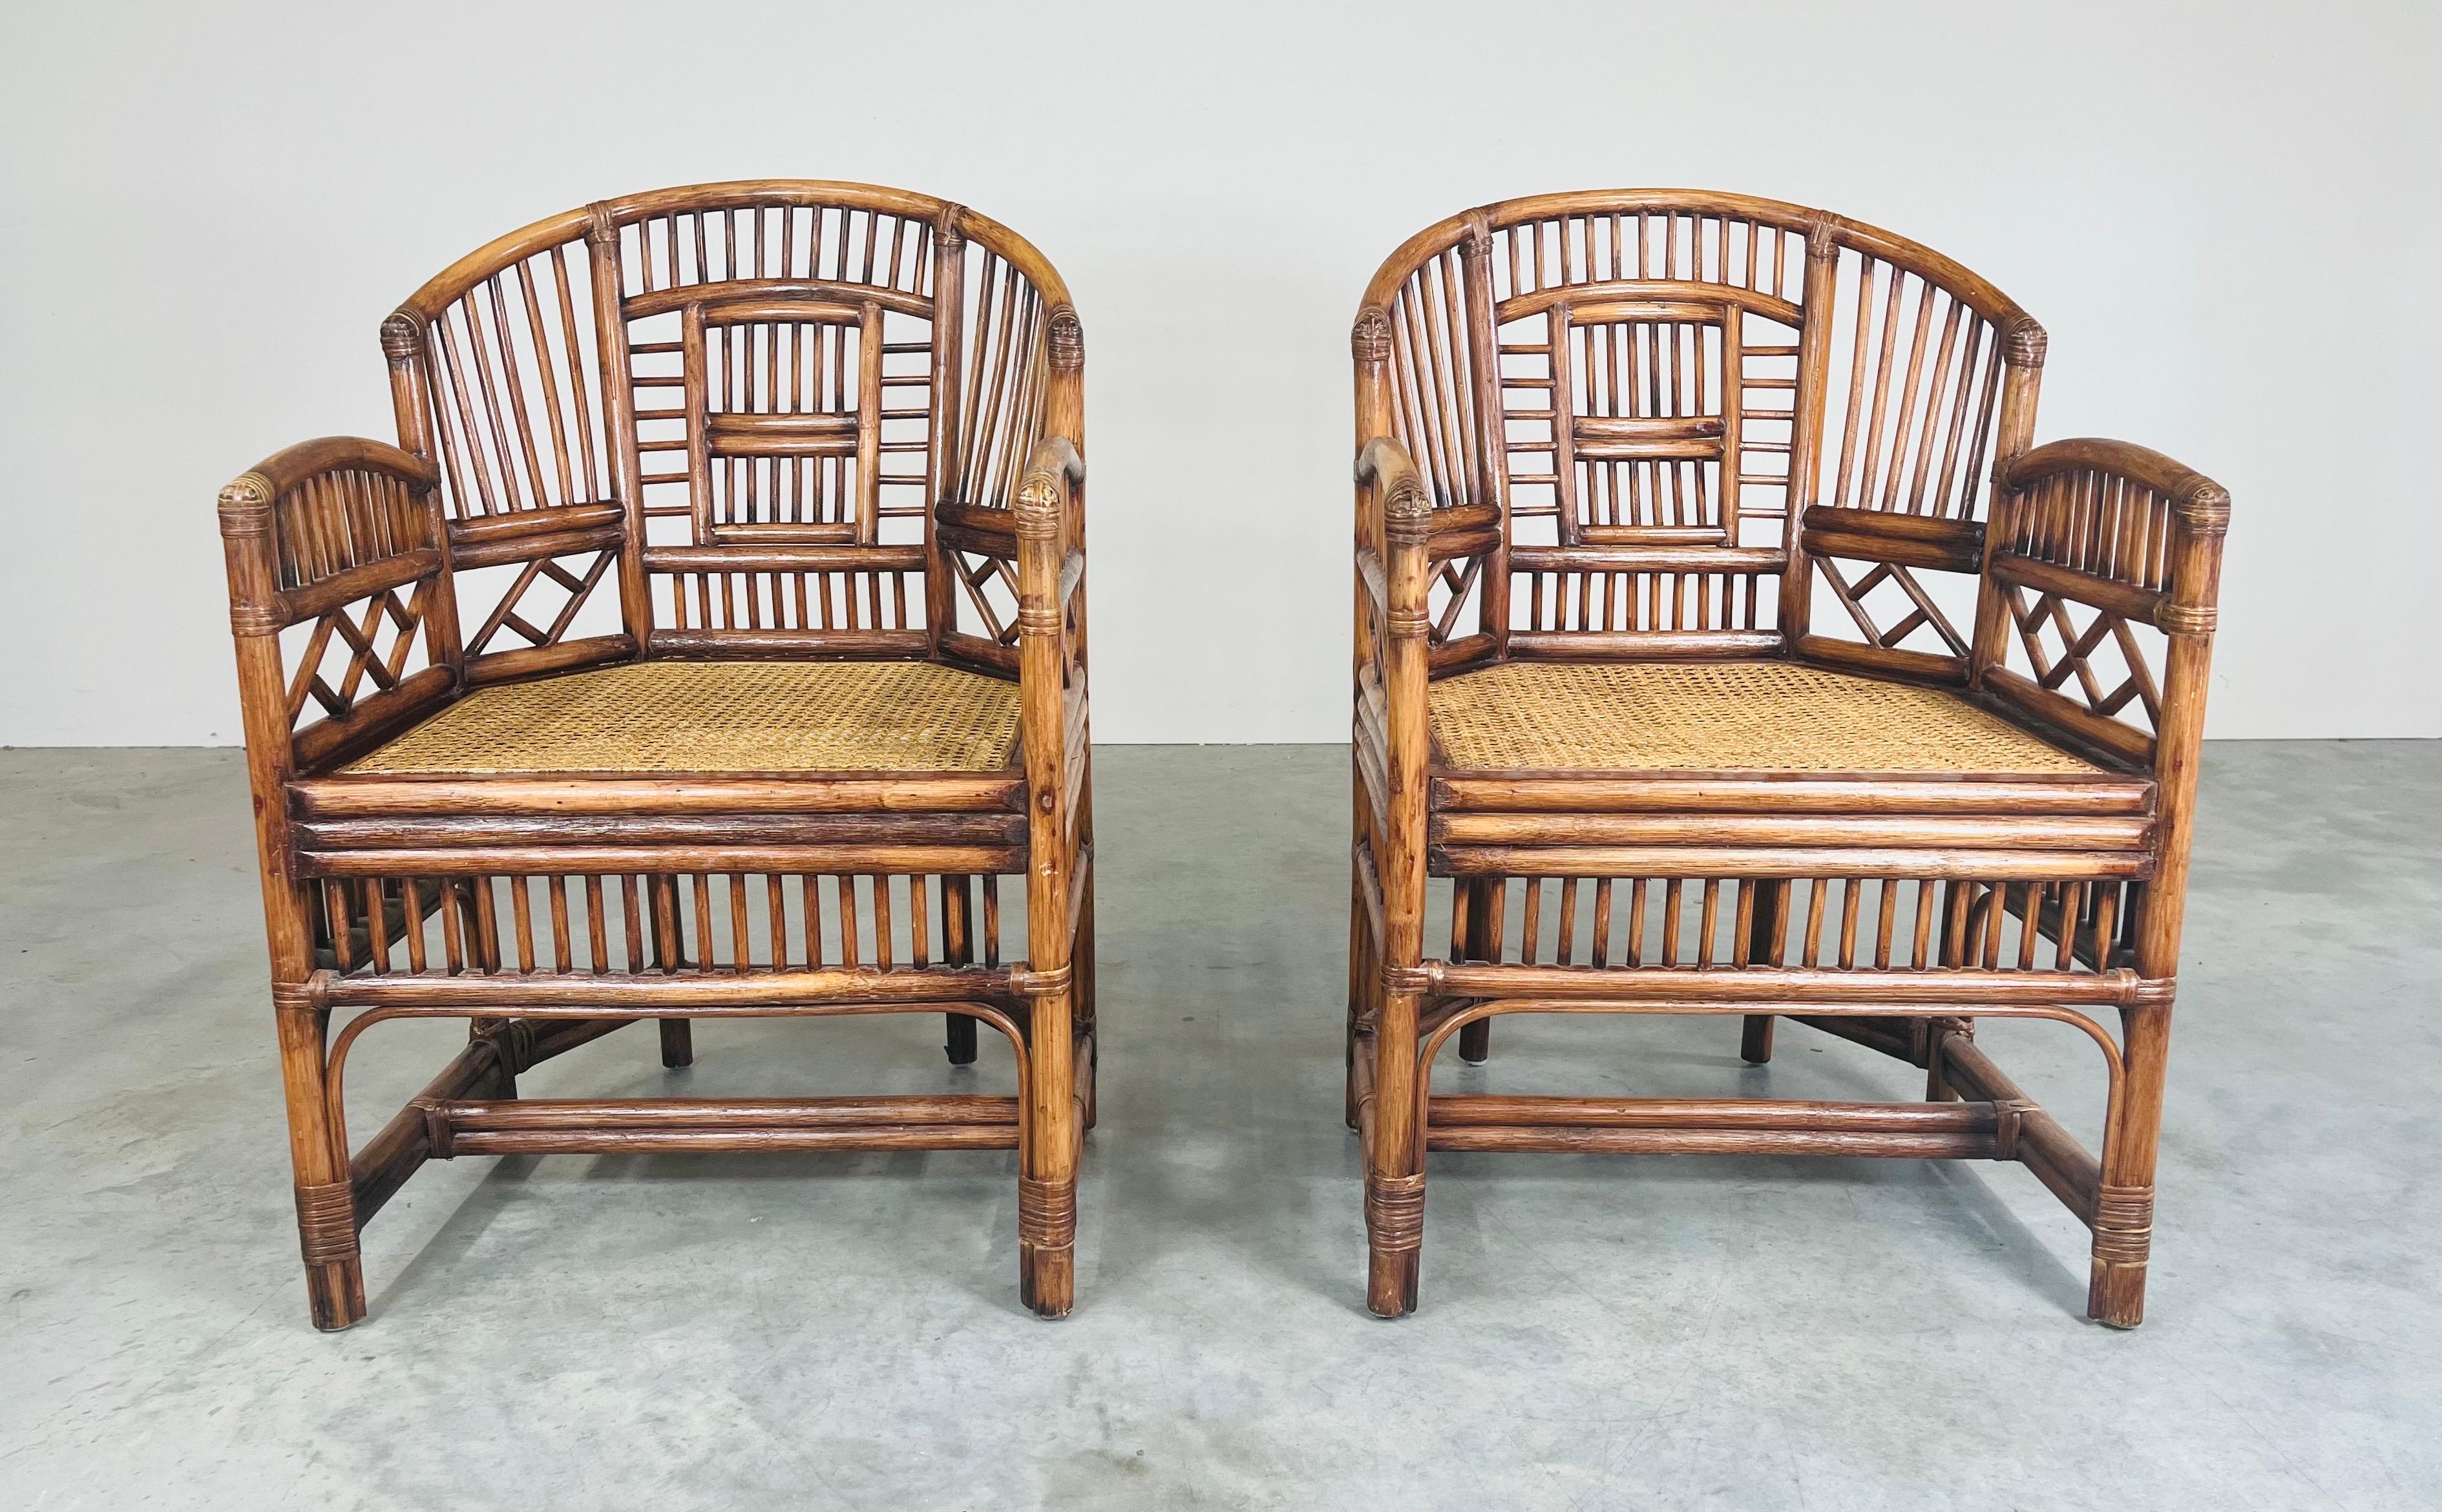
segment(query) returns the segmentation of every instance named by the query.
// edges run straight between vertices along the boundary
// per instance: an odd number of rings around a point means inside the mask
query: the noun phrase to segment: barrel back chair
[[[357,1232],[424,1160],[456,1155],[764,1150],[1018,1150],[1020,1289],[1041,1314],[1071,1306],[1076,1157],[1093,1111],[1094,1046],[1080,327],[1060,277],[1029,243],[986,217],[925,195],[853,184],[770,180],[668,190],[590,205],[507,235],[444,270],[382,324],[399,444],[331,438],[285,449],[231,483],[220,498],[303,1254],[315,1323],[341,1328],[365,1311]],[[664,1065],[688,1065],[696,1017],[946,1012],[952,1062],[973,1062],[978,1022],[1015,1047],[1018,1096],[519,1101],[519,1072],[644,1017],[659,1019]],[[470,1042],[411,1103],[352,1153],[341,1097],[349,1048],[374,1023],[434,1015],[469,1020]]]
[[[2206,677],[2228,501],[2223,489],[2151,450],[2110,440],[2032,445],[2045,333],[1995,286],[1925,246],[1832,214],[1734,194],[1637,190],[1516,199],[1452,217],[1410,239],[1374,277],[1355,325],[1358,496],[1348,1119],[1365,1138],[1371,1309],[1394,1317],[1415,1306],[1427,1151],[1732,1152],[2004,1159],[2023,1163],[2092,1230],[2090,1315],[2121,1327],[2140,1321]],[[1767,1062],[1782,1016],[1923,1068],[1922,1103],[1431,1096],[1431,1066],[1447,1040],[1482,1061],[1492,1016],[1517,1012],[1738,1014],[1747,1062]],[[2110,1083],[2099,1158],[2025,1095],[1976,1043],[1977,1019],[2053,1019],[2092,1040]]]

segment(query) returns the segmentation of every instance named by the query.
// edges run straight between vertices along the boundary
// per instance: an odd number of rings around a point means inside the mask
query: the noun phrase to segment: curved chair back
[[[644,655],[945,657],[1012,673],[1018,657],[1010,501],[1035,443],[1057,434],[1080,446],[1077,323],[1061,278],[1026,240],[987,218],[932,196],[844,182],[765,180],[671,189],[609,200],[535,223],[465,257],[418,290],[382,327],[403,448],[437,465],[450,569],[462,579],[465,675],[477,683]],[[570,638],[578,612],[605,581],[617,585],[619,631]]]
[[[2044,334],[2013,301],[1959,264],[1903,237],[1821,211],[1745,195],[1631,189],[1505,200],[1441,222],[1400,246],[1369,284],[1356,332],[1361,428],[1404,445],[1435,505],[1499,521],[1484,552],[1440,557],[1433,610],[1436,666],[1502,655],[1752,655],[1792,650],[1834,663],[1959,683],[1967,678],[1989,473],[2029,445]],[[1972,574],[1958,593],[1931,592],[1919,573]],[[1818,578],[1835,605],[1815,616],[1811,589]]]

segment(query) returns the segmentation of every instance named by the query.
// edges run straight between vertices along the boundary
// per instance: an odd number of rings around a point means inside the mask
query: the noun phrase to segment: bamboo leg
[[[1074,977],[1077,1037],[1083,1042],[1084,1052],[1077,1065],[1082,1108],[1081,1132],[1095,1128],[1098,1120],[1097,1079],[1099,1065],[1099,1039],[1095,992],[1095,953],[1094,877],[1089,870],[1083,886],[1080,921],[1071,957]],[[1084,828],[1090,835],[1090,812]]]
[[[1374,1116],[1369,1124],[1364,1205],[1369,1248],[1368,1309],[1376,1316],[1394,1319],[1412,1313],[1417,1305],[1425,1176],[1418,1157],[1417,1052],[1418,995],[1412,993],[1384,993],[1372,1041],[1375,1063]]]
[[[1743,1060],[1752,1065],[1763,1065],[1772,1060],[1777,1016],[1768,1014],[1753,1014],[1743,1017],[1740,1053]]]
[[[1469,890],[1466,951],[1469,959],[1489,962],[1501,960],[1503,942],[1499,934],[1502,921],[1496,898],[1505,893],[1504,879],[1480,877],[1463,884]],[[1488,1059],[1491,1020],[1485,1017],[1462,1027],[1458,1038],[1459,1056],[1466,1064],[1480,1065]]]
[[[977,1059],[976,1021],[971,1016],[958,1013],[945,1014],[945,1053],[949,1063],[955,1066],[970,1066]]]
[[[288,1121],[300,1234],[313,1324],[323,1331],[343,1329],[365,1316],[366,1305],[349,1162],[330,1118],[326,1087],[328,1011],[305,1003],[301,986],[275,988],[276,1016]]]
[[[1022,1299],[1035,1313],[1048,1318],[1065,1317],[1073,1305],[1076,1164],[1080,1130],[1076,1103],[1070,993],[1063,991],[1035,997],[1030,1014],[1029,1050],[1033,1062],[1029,1084],[1030,1127],[1019,1187],[1020,1278]]]
[[[2131,1329],[2141,1323],[2151,1239],[2154,1187],[2172,1008],[2168,1002],[2123,1009],[2123,1102],[2113,1136],[2102,1155],[2102,1180],[2094,1211],[2088,1316],[2115,1328]]]
[[[943,941],[949,965],[960,966],[972,965],[973,956],[969,881],[964,876],[943,877],[941,884]],[[971,1015],[953,1013],[945,1015],[945,1053],[950,1064],[960,1066],[974,1064],[977,1056],[976,1021]]]
[[[683,939],[678,919],[677,879],[668,875],[652,878],[652,940],[656,967],[663,972],[675,972],[684,964]],[[693,1064],[690,1020],[666,1018],[658,1020],[662,1061],[665,1068],[683,1067]],[[709,943],[700,941],[698,954],[710,960]]]
[[[1467,1064],[1480,1065],[1488,1060],[1490,1020],[1480,1020],[1464,1027],[1461,1030],[1458,1043],[1461,1059]]]
[[[1430,736],[1427,722],[1430,500],[1413,467],[1394,442],[1376,438],[1359,454],[1358,482],[1374,486],[1370,501],[1360,493],[1361,522],[1385,550],[1387,567],[1382,663],[1386,700],[1384,812],[1374,816],[1373,852],[1382,890],[1381,989],[1374,1032],[1372,1117],[1362,1120],[1367,1140],[1364,1203],[1369,1250],[1368,1307],[1378,1317],[1402,1317],[1416,1306],[1424,1194],[1417,1035],[1421,998],[1408,975],[1420,968],[1428,875],[1426,782]],[[1359,436],[1388,437],[1387,374],[1375,344],[1359,342]]]
[[[1746,958],[1750,961],[1777,961],[1777,943],[1782,936],[1781,912],[1787,905],[1788,886],[1785,881],[1766,880],[1754,884],[1758,890],[1751,921]],[[1743,1017],[1740,1055],[1750,1065],[1767,1065],[1773,1054],[1777,1015],[1752,1014]]]
[[[1357,847],[1371,835],[1373,817],[1368,791],[1358,765],[1352,755],[1352,811],[1354,821],[1350,865],[1348,990],[1344,1048],[1344,1121],[1351,1131],[1360,1127],[1358,1068],[1361,1036],[1373,1005],[1370,996],[1375,979],[1375,947],[1362,868],[1358,863]]]
[[[1370,1053],[1365,1030],[1374,1006],[1369,999],[1375,977],[1375,944],[1363,898],[1363,884],[1353,863],[1349,958],[1349,983],[1344,1050],[1344,1120],[1350,1130],[1359,1129],[1358,1056]]]
[[[684,1067],[692,1065],[691,1021],[684,1018],[665,1018],[658,1021],[659,1027],[662,1064],[667,1068]]]

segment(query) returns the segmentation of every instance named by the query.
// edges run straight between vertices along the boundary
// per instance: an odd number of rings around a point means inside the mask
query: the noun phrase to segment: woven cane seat
[[[652,662],[597,669],[478,691],[347,769],[365,774],[443,774],[864,772],[983,772],[1006,768],[1018,737],[1018,689],[1012,683],[927,663],[719,663]]]
[[[1446,765],[1454,770],[1940,773],[2003,775],[2099,774],[2098,769],[1944,690],[1871,680],[1785,663],[1510,664],[1452,676],[1431,687],[1431,730]]]

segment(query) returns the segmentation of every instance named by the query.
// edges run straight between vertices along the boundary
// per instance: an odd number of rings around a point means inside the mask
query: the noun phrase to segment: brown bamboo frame
[[[1082,335],[1064,282],[1035,248],[999,224],[947,201],[868,185],[782,179],[670,189],[596,204],[528,226],[451,264],[383,323],[400,444],[334,437],[284,449],[228,485],[220,501],[301,1242],[314,1324],[342,1329],[366,1311],[357,1233],[425,1160],[469,1154],[783,1150],[1016,1149],[1021,1296],[1047,1318],[1071,1309],[1078,1156],[1094,1116],[1093,884],[1084,578]],[[647,657],[927,659],[1018,685],[1018,755],[1000,772],[407,777],[350,772],[349,763],[478,687]],[[519,1101],[515,1079],[537,1064],[644,1018],[659,1020],[664,1065],[689,1065],[696,1018],[942,1012],[952,1063],[973,1062],[980,1024],[1015,1050],[1017,1096]],[[468,1019],[470,1042],[409,1105],[352,1152],[341,1100],[347,1057],[368,1029],[410,1016]],[[1002,960],[999,880],[1023,878],[1026,957]],[[688,505],[659,509],[647,458],[685,447]],[[638,366],[673,346],[633,333],[658,316],[683,319],[683,371],[661,377]],[[512,567],[516,581],[481,620],[460,617],[469,572]],[[569,636],[586,594],[607,581],[620,600],[616,633]],[[715,414],[709,398],[787,379],[792,398]],[[703,325],[744,321],[708,372]],[[921,517],[915,543],[878,538],[893,515]],[[568,595],[551,617],[523,607],[546,584]],[[888,475],[888,457],[921,451],[922,475]],[[283,655],[282,630],[313,625],[302,654]],[[920,489],[921,509],[888,506],[891,485]],[[665,409],[687,428],[682,443],[656,439]],[[685,521],[680,539],[655,538],[663,516]],[[981,628],[962,629],[961,583]]]
[[[1910,240],[1815,209],[1729,193],[1636,189],[1514,199],[1453,216],[1408,240],[1373,278],[1355,325],[1357,475],[1352,903],[1346,1119],[1364,1139],[1370,1310],[1395,1318],[1416,1306],[1429,1150],[1762,1153],[2019,1161],[2093,1230],[2088,1315],[2120,1328],[2141,1321],[2165,1064],[2228,494],[2146,448],[2106,440],[2032,445],[2044,332],[1991,283]],[[1454,771],[1441,759],[1427,715],[1430,683],[1504,659],[1740,659],[1762,656],[1948,688],[2095,765],[2091,776]],[[1492,1017],[1520,1012],[1740,1015],[1744,1059],[1763,1064],[1785,1017],[1924,1068],[1923,1103],[1433,1096],[1431,1067],[1446,1042],[1482,1061]],[[2088,1153],[1976,1046],[1977,1017],[2061,1021],[2098,1046],[2110,1085],[2100,1157]],[[1915,574],[1950,572],[1976,585],[1973,636],[1952,626]],[[1427,955],[1427,891],[1448,878],[1453,935],[1446,958]],[[1558,960],[1536,962],[1550,880],[1559,880]],[[1862,630],[1852,641],[1816,625],[1816,581]],[[1914,604],[1886,630],[1863,601],[1887,583]],[[1573,960],[1590,879],[1595,961]],[[1503,911],[1521,882],[1525,923],[1512,958]],[[2127,680],[2106,687],[2097,650],[2121,649]],[[1660,902],[1664,945],[1648,960],[1648,902]],[[1613,962],[1618,899],[1629,899],[1627,960]],[[1901,896],[1913,898],[1913,945],[1896,920]],[[1557,545],[1519,539],[1550,516]],[[1681,920],[1702,902],[1690,960]],[[1866,893],[1881,916],[1860,938]]]

